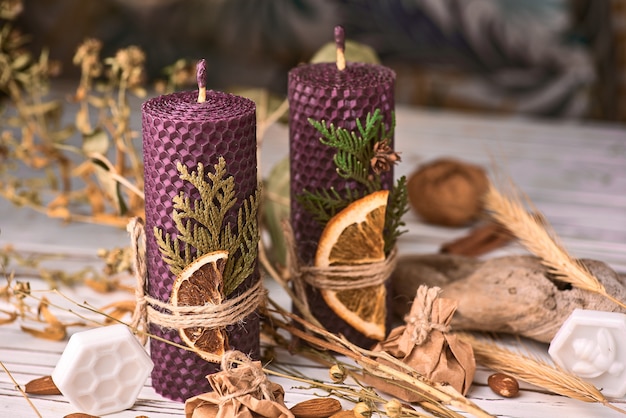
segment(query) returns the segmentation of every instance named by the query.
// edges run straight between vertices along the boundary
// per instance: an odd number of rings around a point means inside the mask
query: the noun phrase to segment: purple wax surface
[[[319,142],[320,133],[308,122],[310,118],[350,130],[356,130],[356,119],[364,123],[368,113],[373,113],[378,108],[381,112],[387,129],[391,128],[395,106],[394,97],[395,73],[389,68],[379,65],[348,62],[344,71],[338,70],[335,63],[321,63],[298,66],[290,71],[288,79],[288,97],[290,109],[289,132],[290,144],[291,220],[296,246],[296,252],[301,261],[308,265],[313,264],[318,241],[323,228],[294,198],[305,190],[327,189],[333,187],[340,191],[346,187],[361,190],[362,186],[353,181],[346,181],[337,174],[333,158],[335,150]],[[362,346],[370,346],[374,341],[365,337],[334,314],[326,305],[316,289],[308,288],[308,298],[312,311],[329,330],[342,333],[353,342]],[[390,189],[393,184],[393,170],[382,175],[383,189]],[[391,146],[394,138],[389,138]]]
[[[237,201],[226,217],[226,223],[237,226],[237,211],[246,199],[255,192],[257,185],[256,111],[254,102],[244,98],[220,92],[208,91],[206,103],[197,103],[198,91],[188,91],[157,97],[145,102],[142,107],[142,120],[146,207],[146,247],[148,275],[148,295],[165,302],[169,301],[175,277],[163,260],[154,235],[155,226],[172,236],[178,235],[173,220],[173,198],[182,192],[193,200],[199,199],[199,193],[190,183],[180,179],[176,164],[179,162],[187,166],[190,172],[196,172],[199,161],[204,164],[205,175],[212,170],[221,155],[226,161],[227,175],[234,177],[236,187]],[[211,390],[206,375],[219,371],[219,365],[207,362],[192,352],[178,348],[155,339],[150,340],[151,356],[155,364],[152,374],[152,384],[156,391],[167,398],[180,401]],[[230,347],[259,358],[259,318],[256,312],[240,323],[227,327],[227,331]],[[178,330],[166,329],[151,323],[150,332],[158,336],[182,345]],[[258,268],[254,273],[243,282],[229,297],[236,297],[259,280]]]

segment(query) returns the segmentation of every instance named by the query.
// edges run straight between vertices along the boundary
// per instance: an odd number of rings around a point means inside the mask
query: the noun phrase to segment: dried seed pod
[[[394,399],[389,400],[385,405],[385,410],[389,418],[397,418],[401,416],[402,410],[402,403],[398,400],[394,398]]]
[[[497,394],[501,396],[509,398],[514,397],[519,393],[519,385],[516,379],[508,375],[501,373],[496,373],[488,376],[488,384],[491,389]]]
[[[335,364],[329,369],[329,373],[331,380],[335,383],[343,383],[345,380],[347,376],[346,370],[344,366],[340,364]]]
[[[372,410],[370,406],[365,402],[359,402],[354,406],[353,411],[353,413],[355,417],[356,418],[370,418],[372,415]]]

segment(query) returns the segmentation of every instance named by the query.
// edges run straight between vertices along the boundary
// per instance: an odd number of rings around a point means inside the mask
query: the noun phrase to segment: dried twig
[[[29,397],[24,391],[14,378],[2,361],[0,361],[0,366],[5,372],[13,383],[15,387],[21,394],[33,410],[37,416],[41,418],[42,416],[41,414],[36,407],[32,402]]]

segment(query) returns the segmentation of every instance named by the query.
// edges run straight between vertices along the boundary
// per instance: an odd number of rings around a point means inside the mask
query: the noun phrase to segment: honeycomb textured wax
[[[612,398],[621,398],[626,396],[626,313],[575,309],[563,324],[552,340],[548,352],[556,364],[561,368],[580,377],[601,390],[603,395]]]
[[[133,406],[154,364],[143,347],[125,325],[118,324],[76,333],[70,339],[52,374],[52,380],[63,395],[71,404],[82,412],[92,415],[103,415],[124,410]]]
[[[197,103],[198,91],[190,91],[171,94],[154,98],[143,103],[142,114],[146,208],[146,246],[149,295],[164,302],[169,301],[172,287],[175,278],[162,258],[153,232],[155,225],[171,236],[177,236],[177,230],[173,222],[173,197],[182,192],[193,201],[199,198],[198,192],[191,184],[180,179],[176,166],[179,161],[194,173],[199,162],[205,166],[205,173],[212,172],[220,157],[224,157],[228,176],[232,176],[235,181],[237,202],[226,217],[226,222],[237,226],[237,212],[245,200],[256,191],[257,184],[256,110],[253,102],[244,98],[216,91],[208,91],[205,103]],[[183,401],[192,396],[212,390],[205,376],[219,370],[219,365],[207,362],[192,352],[152,339],[150,343],[151,355],[155,365],[152,375],[152,382],[156,391],[167,398]],[[259,317],[255,312],[239,323],[226,327],[230,347],[250,355],[256,359],[259,355]],[[150,332],[167,340],[182,344],[178,330],[168,329],[151,324]],[[242,284],[229,297],[238,296],[259,280],[258,268]]]
[[[341,190],[347,186],[353,189],[363,188],[355,182],[345,180],[338,175],[333,160],[334,150],[319,141],[320,133],[309,123],[308,118],[333,124],[351,131],[356,129],[356,119],[364,123],[367,115],[380,108],[387,129],[391,127],[394,108],[394,94],[395,72],[384,66],[350,62],[343,71],[339,71],[335,63],[319,63],[299,66],[290,71],[288,79],[288,96],[290,111],[289,129],[290,143],[291,220],[296,246],[296,252],[301,261],[308,265],[312,264],[323,227],[302,208],[295,198],[305,190],[313,191],[320,188],[327,189],[331,187]],[[307,296],[312,313],[332,332],[339,332],[358,345],[371,345],[373,341],[365,337],[332,312],[317,291],[307,285]],[[393,170],[383,174],[383,189],[390,189],[393,181]]]

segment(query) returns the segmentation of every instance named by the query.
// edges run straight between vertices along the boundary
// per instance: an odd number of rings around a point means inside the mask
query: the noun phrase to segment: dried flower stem
[[[281,308],[270,300],[276,310],[274,312],[297,322],[307,330],[320,336],[316,337],[292,325],[275,318],[271,321],[276,325],[284,329],[296,337],[316,346],[338,353],[354,360],[367,372],[375,376],[399,382],[420,395],[433,402],[458,408],[477,417],[493,417],[459,393],[451,386],[429,381],[421,376],[417,376],[414,369],[385,352],[375,352],[361,348],[340,337],[321,328],[317,327]],[[383,358],[397,368],[378,362],[376,358]]]
[[[42,416],[41,414],[36,407],[32,402],[29,397],[24,391],[14,378],[2,361],[0,361],[0,366],[5,372],[13,383],[15,388],[19,391],[33,410],[37,416],[41,418]]]
[[[270,262],[264,245],[262,241],[259,241],[259,250],[258,254],[260,263],[270,275],[283,289],[287,293],[294,305],[305,319],[311,323],[321,328],[322,326],[309,310],[299,299],[289,285],[287,281],[283,279]]]
[[[485,196],[485,209],[489,211],[495,220],[506,227],[527,249],[541,259],[543,264],[560,277],[559,279],[581,289],[590,291],[601,295],[626,309],[626,303],[617,299],[606,291],[604,286],[579,262],[571,257],[562,246],[558,244],[546,221],[532,215],[524,209],[517,198],[508,198],[504,196],[491,184]]]
[[[263,368],[263,370],[266,374],[288,379],[322,389],[332,393],[342,394],[344,396],[361,397],[366,396],[370,401],[375,402],[382,403],[386,400],[376,395],[373,391],[364,392],[355,390],[346,386],[335,385],[284,373],[274,370]],[[196,349],[181,345],[157,336],[136,329],[120,320],[109,315],[93,307],[87,303],[79,303],[58,290],[52,290],[51,292],[60,296],[79,308],[89,311],[112,321],[128,326],[133,332],[143,334],[160,341],[178,348],[190,351],[197,352]],[[70,309],[48,302],[49,306],[69,313],[97,326],[104,326],[105,324],[94,319],[81,314],[74,310]],[[432,417],[431,415],[427,415],[409,408],[402,408],[403,416],[425,418]],[[456,418],[460,416],[452,411],[447,411],[442,409],[440,415],[446,417],[451,417]],[[32,294],[16,292],[40,301],[42,299]],[[16,383],[16,386],[29,402],[28,396],[22,391]],[[221,360],[216,356],[217,361]]]
[[[458,333],[460,337],[472,346],[476,360],[485,366],[543,388],[554,393],[585,402],[597,402],[626,415],[626,411],[612,405],[596,387],[576,376],[540,360],[517,353],[500,346],[493,342],[480,340],[472,335],[464,333]]]
[[[343,386],[316,381],[286,373],[282,373],[271,369],[262,369],[268,374],[306,384],[326,391],[332,394],[337,394],[343,398],[347,396],[351,397],[353,399],[346,399],[356,402],[356,399],[361,398],[361,399],[366,398],[368,401],[378,403],[386,403],[385,399],[377,395],[372,391],[363,391],[354,389],[347,386]],[[431,418],[433,415],[426,415],[418,411],[403,407],[402,410],[402,416],[408,417]]]

